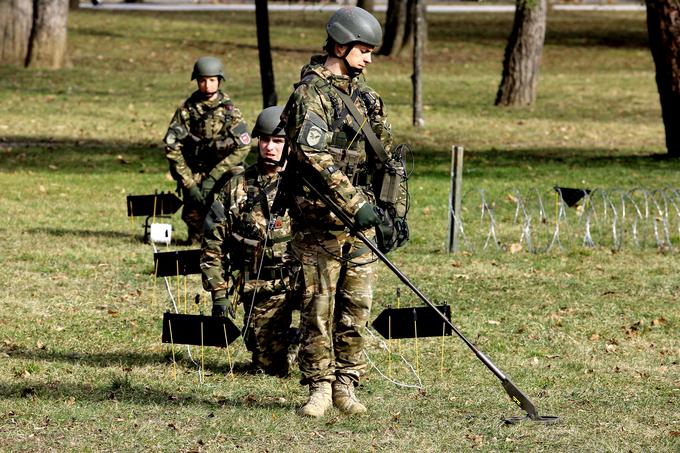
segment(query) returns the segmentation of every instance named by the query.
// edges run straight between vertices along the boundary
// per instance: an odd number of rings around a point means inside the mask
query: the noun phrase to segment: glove
[[[212,316],[217,317],[226,317],[227,313],[228,297],[221,297],[213,300]]]
[[[374,206],[370,203],[365,203],[356,213],[354,217],[355,226],[358,230],[362,230],[379,225],[381,221],[377,214],[376,214]]]
[[[188,189],[187,188],[186,194],[191,201],[195,203],[203,205],[204,203],[205,205],[205,199],[201,192],[201,191],[197,185],[193,185],[193,186]]]
[[[209,176],[202,182],[201,187],[201,194],[204,199],[208,199],[208,198],[212,191],[216,183],[216,180],[211,176]]]

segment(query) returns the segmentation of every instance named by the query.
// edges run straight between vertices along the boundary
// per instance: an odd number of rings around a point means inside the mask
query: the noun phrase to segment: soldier
[[[237,299],[244,302],[244,337],[247,348],[252,354],[253,367],[272,375],[287,376],[293,357],[288,356],[291,339],[290,331],[296,284],[296,262],[288,252],[288,243],[290,239],[290,221],[287,215],[279,216],[269,213],[281,180],[279,173],[284,165],[285,132],[280,121],[282,107],[270,107],[260,112],[251,136],[259,138],[258,145],[259,152],[257,162],[231,178],[217,196],[205,220],[205,232],[202,247],[201,265],[205,290],[211,290],[213,302],[213,316],[225,316],[229,308],[227,295],[230,277],[235,283],[234,303]]]
[[[382,31],[379,23],[370,13],[358,7],[344,7],[335,12],[327,23],[327,39],[324,55],[313,56],[310,63],[302,69],[301,78],[289,100],[283,115],[291,151],[289,165],[293,165],[297,173],[313,181],[354,220],[356,227],[362,230],[378,225],[380,221],[374,210],[373,178],[379,163],[391,149],[392,139],[382,100],[359,76],[372,59],[372,53],[382,40]],[[366,363],[362,354],[363,342],[362,334],[369,318],[372,301],[373,255],[307,188],[303,186],[293,197],[294,204],[291,209],[294,254],[301,260],[306,288],[301,309],[301,345],[298,359],[303,383],[309,385],[309,400],[299,410],[299,415],[321,417],[332,404],[345,414],[365,413],[366,408],[356,397],[354,391],[366,369]]]
[[[251,139],[241,113],[228,96],[220,90],[220,85],[225,76],[222,63],[218,58],[207,56],[198,59],[194,65],[191,80],[196,80],[198,89],[176,110],[164,139],[171,174],[178,183],[178,190],[181,189],[184,205],[182,217],[188,228],[187,246],[201,241],[204,219],[214,193],[233,168],[241,164],[249,152]]]

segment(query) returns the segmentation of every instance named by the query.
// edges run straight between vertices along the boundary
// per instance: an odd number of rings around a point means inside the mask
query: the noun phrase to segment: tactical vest
[[[240,270],[246,281],[255,279],[262,280],[282,279],[287,276],[287,270],[283,265],[287,242],[291,240],[290,231],[290,219],[286,216],[276,216],[272,219],[270,208],[275,195],[279,180],[277,179],[262,187],[260,183],[259,172],[256,164],[251,166],[241,175],[232,180],[232,184],[237,183],[246,195],[244,199],[235,200],[238,205],[237,212],[232,212],[230,259],[232,268]]]
[[[360,125],[353,121],[346,106],[337,94],[330,82],[316,74],[311,74],[304,77],[300,83],[312,84],[322,96],[330,100],[334,110],[332,123],[328,125],[330,138],[328,142],[328,150],[332,157],[337,168],[347,175],[354,186],[367,188],[371,185],[372,175],[371,168],[375,168],[375,160],[373,154],[366,151],[368,144],[360,129]],[[366,121],[370,121],[368,114],[373,103],[377,101],[356,85],[352,91],[351,97],[354,102],[359,98],[362,106],[361,110],[366,116]]]
[[[212,108],[204,102],[193,103],[187,106],[189,131],[184,143],[182,152],[188,166],[196,173],[207,173],[234,150],[234,141],[228,138],[227,129],[231,125],[234,106],[231,100],[224,97]],[[217,142],[228,140],[218,147]]]

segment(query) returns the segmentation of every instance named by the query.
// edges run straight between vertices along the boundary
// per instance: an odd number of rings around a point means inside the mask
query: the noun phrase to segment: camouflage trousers
[[[366,370],[366,363],[363,353],[363,332],[369,319],[372,302],[373,266],[373,255],[360,241],[343,233],[336,235],[328,233],[306,232],[296,232],[292,242],[293,252],[300,261],[303,269],[305,290],[302,301],[300,320],[301,342],[298,360],[302,376],[302,384],[319,381],[333,381],[338,376],[344,376],[357,383]]]
[[[291,347],[291,332],[292,314],[295,304],[293,297],[293,292],[289,290],[287,281],[258,281],[248,282],[240,293],[240,298],[244,305],[243,335],[246,346],[252,355],[252,363],[255,368],[263,370],[267,374],[277,376],[285,376],[289,374],[292,363],[289,354]]]
[[[181,218],[186,223],[188,230],[188,239],[192,241],[200,243],[203,237],[204,223],[207,212],[207,207],[202,204],[193,202],[187,194],[186,189],[183,189],[183,208]]]

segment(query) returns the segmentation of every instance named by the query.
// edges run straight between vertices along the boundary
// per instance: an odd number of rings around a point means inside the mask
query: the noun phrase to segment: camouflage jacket
[[[287,123],[286,130],[291,149],[291,157],[301,172],[311,172],[312,179],[324,181],[334,200],[351,218],[366,201],[373,201],[370,184],[376,165],[375,157],[356,122],[335,90],[340,90],[351,97],[360,113],[364,114],[372,129],[380,139],[389,157],[392,145],[391,126],[387,119],[383,102],[380,96],[366,84],[363,78],[334,75],[324,65],[325,55],[312,56],[311,62],[302,69],[301,78],[289,100],[282,117]],[[296,226],[299,221],[308,227],[324,230],[337,230],[340,222],[317,200],[307,191],[300,196],[295,197],[296,207],[290,211]],[[318,220],[312,224],[308,223],[310,218]]]
[[[226,172],[243,161],[249,152],[251,139],[247,127],[239,110],[228,97],[220,91],[216,100],[208,101],[202,99],[200,92],[196,91],[176,110],[164,139],[171,173],[182,187],[189,188],[198,183],[208,173],[217,180]]]
[[[253,164],[243,172],[232,177],[223,188],[212,205],[205,222],[205,230],[200,264],[203,275],[204,288],[212,292],[213,298],[225,295],[229,285],[228,278],[231,274],[243,284],[255,280],[261,281],[284,280],[287,273],[285,266],[292,258],[287,254],[287,246],[290,239],[290,218],[286,215],[276,217],[271,223],[272,230],[267,235],[270,222],[270,209],[276,195],[280,178],[278,173],[270,177],[261,173],[257,164]]]

